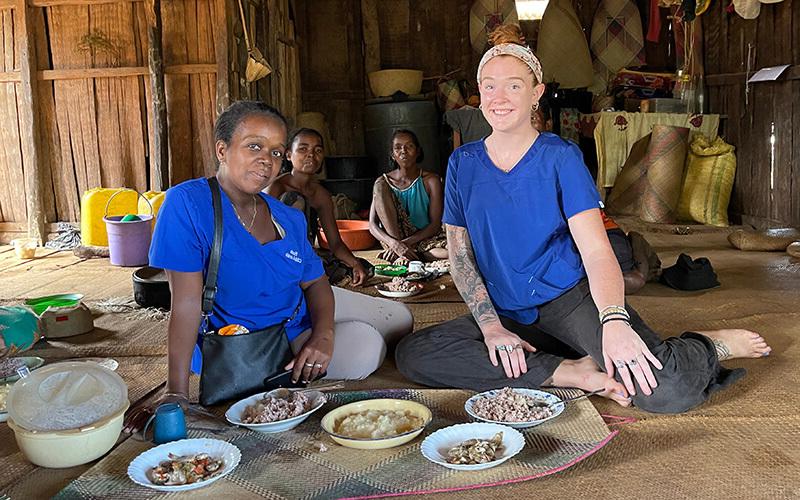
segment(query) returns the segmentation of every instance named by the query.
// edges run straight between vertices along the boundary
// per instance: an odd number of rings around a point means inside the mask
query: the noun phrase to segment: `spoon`
[[[576,396],[564,399],[556,403],[550,403],[546,406],[553,406],[559,404],[565,404],[568,402],[576,401],[576,400],[599,394],[605,390],[605,388],[601,388],[593,391]]]

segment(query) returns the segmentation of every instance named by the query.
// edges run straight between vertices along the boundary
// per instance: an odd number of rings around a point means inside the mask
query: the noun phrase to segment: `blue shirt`
[[[216,329],[229,324],[240,324],[252,331],[265,328],[288,319],[300,303],[300,309],[296,317],[285,326],[289,341],[312,326],[300,284],[318,279],[324,272],[321,262],[306,238],[306,222],[302,213],[265,194],[260,195],[269,206],[273,219],[285,232],[285,237],[262,245],[239,222],[228,196],[222,190],[223,240],[215,301],[209,328]],[[210,188],[206,179],[196,179],[184,182],[169,189],[158,215],[149,255],[149,265],[175,271],[206,273],[214,232],[213,208]]]
[[[567,220],[580,212],[601,207],[600,198],[577,146],[549,133],[542,133],[514,168],[507,174],[494,165],[488,155],[483,141],[466,144],[455,151],[449,159],[445,191],[444,223],[467,228],[478,267],[497,312],[524,324],[532,324],[538,319],[538,306],[557,298],[583,278],[585,273],[579,254],[569,231]]]
[[[424,185],[422,173],[405,189],[400,189],[393,186],[387,175],[384,174],[387,182],[398,199],[402,207],[407,213],[412,224],[419,230],[427,227],[430,223],[429,211],[430,203],[430,198]]]

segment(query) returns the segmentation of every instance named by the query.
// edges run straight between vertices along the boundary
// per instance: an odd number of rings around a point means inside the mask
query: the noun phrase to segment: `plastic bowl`
[[[559,397],[547,392],[538,390],[521,388],[511,388],[516,393],[531,397],[536,400],[552,405],[553,413],[551,416],[543,419],[528,421],[515,422],[497,421],[484,418],[476,414],[473,408],[474,403],[479,399],[485,397],[490,398],[495,396],[502,390],[492,390],[483,392],[475,395],[467,400],[464,407],[466,412],[472,417],[478,420],[489,423],[505,425],[513,428],[520,429],[527,428],[539,425],[556,418],[564,411],[565,405]]]
[[[318,391],[312,390],[306,390],[306,393],[312,403],[312,408],[304,413],[294,417],[274,422],[257,424],[242,423],[242,414],[247,407],[253,405],[267,394],[273,393],[281,389],[271,391],[257,394],[244,399],[234,404],[226,411],[225,416],[230,423],[244,427],[258,432],[267,433],[274,433],[283,432],[295,428],[309,417],[313,413],[323,406],[327,400],[324,394]]]
[[[77,305],[83,297],[83,294],[59,294],[49,296],[34,298],[26,300],[25,304],[30,307],[37,316],[39,316],[49,307],[59,308],[64,307],[72,307]]]
[[[339,230],[340,236],[345,245],[352,251],[363,250],[371,248],[376,245],[377,241],[369,231],[369,222],[358,220],[337,220],[336,223]],[[320,227],[319,234],[320,246],[323,248],[329,248],[327,239],[325,236],[324,230]]]
[[[420,93],[422,87],[423,77],[423,72],[418,70],[402,69],[389,69],[369,73],[368,77],[371,90],[376,97],[383,97],[390,96],[399,91],[409,95],[415,95]]]
[[[85,464],[102,456],[110,450],[116,442],[122,429],[123,419],[129,404],[125,404],[123,408],[111,416],[85,427],[71,430],[59,431],[31,431],[21,428],[12,419],[8,419],[8,425],[14,432],[17,443],[24,456],[32,463],[46,468],[65,468]]]
[[[39,241],[35,238],[19,238],[17,239],[11,240],[10,244],[12,245],[15,251],[16,255],[19,259],[31,259],[35,258],[36,250]]]
[[[360,401],[344,405],[329,412],[322,418],[321,425],[323,430],[327,432],[334,441],[343,446],[352,448],[369,450],[390,448],[404,444],[416,438],[430,422],[432,418],[432,413],[426,406],[413,401],[394,399],[373,399],[371,400]],[[351,438],[337,434],[335,430],[344,418],[351,414],[366,410],[391,410],[408,411],[423,419],[423,423],[421,427],[405,433],[385,438],[374,439],[366,438]]]

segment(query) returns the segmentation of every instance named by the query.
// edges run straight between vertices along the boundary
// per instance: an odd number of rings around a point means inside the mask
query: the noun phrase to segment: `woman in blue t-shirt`
[[[411,331],[413,319],[408,309],[401,304],[340,289],[332,290],[319,259],[306,237],[304,214],[261,192],[278,175],[287,146],[287,123],[277,110],[261,102],[241,101],[233,104],[218,118],[215,127],[215,153],[218,166],[216,176],[222,191],[223,238],[216,293],[209,328],[217,330],[228,325],[240,325],[253,332],[286,321],[285,328],[294,356],[284,369],[293,371],[292,380],[311,380],[326,372],[330,378],[349,379],[364,378],[381,365],[389,342]],[[214,237],[214,214],[210,188],[206,179],[193,179],[170,188],[159,212],[149,256],[151,265],[166,269],[172,295],[168,335],[168,381],[160,402],[188,400],[190,371],[199,371],[202,363],[213,363],[214,359],[200,359],[198,347],[203,284]],[[138,428],[145,410],[129,417],[126,430]]]
[[[443,207],[442,184],[438,175],[421,169],[418,164],[423,160],[424,154],[416,134],[410,130],[402,129],[393,132],[390,157],[395,169],[384,174],[375,181],[370,212],[370,231],[385,249],[378,257],[393,263],[405,263],[411,260],[434,260],[447,258],[446,239],[442,229],[441,220]]]
[[[694,331],[662,341],[624,300],[623,278],[600,217],[600,199],[577,147],[552,134],[537,132],[530,121],[544,90],[540,63],[529,49],[502,30],[477,67],[482,111],[494,130],[486,140],[467,144],[455,151],[449,160],[444,213],[453,280],[473,314],[406,336],[395,353],[399,370],[410,379],[425,385],[485,390],[506,386],[533,387],[548,385],[596,390],[624,406],[631,404],[652,412],[681,412],[705,402],[710,393],[740,379],[744,370],[727,370],[719,364],[724,359],[766,356],[771,350],[759,334],[745,330]]]

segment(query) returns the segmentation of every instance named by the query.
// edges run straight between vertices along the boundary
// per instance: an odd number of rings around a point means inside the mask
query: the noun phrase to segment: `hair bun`
[[[525,39],[521,29],[517,24],[505,24],[496,27],[488,36],[489,45],[494,46],[502,44],[511,44],[524,45]]]

